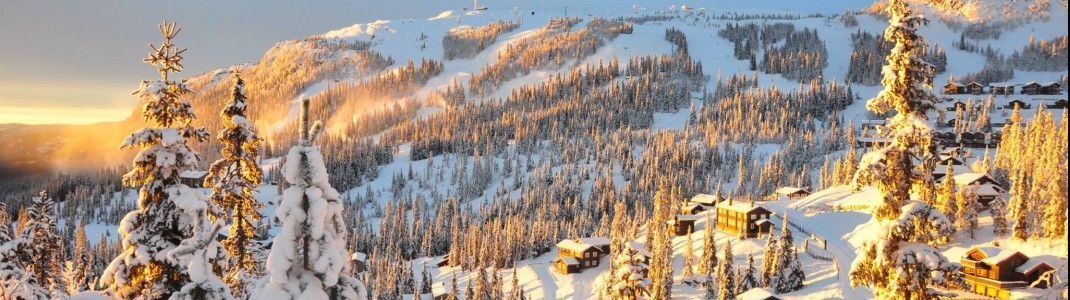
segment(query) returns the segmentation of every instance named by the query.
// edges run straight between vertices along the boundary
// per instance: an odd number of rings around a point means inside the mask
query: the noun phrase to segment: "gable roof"
[[[724,201],[717,204],[716,208],[721,208],[732,211],[746,213],[750,213],[755,211],[762,210],[767,212],[771,212],[760,205],[756,205],[753,201],[745,201],[736,202],[732,203],[732,201]]]
[[[977,181],[984,179],[989,180],[993,182],[997,181],[989,175],[980,173],[968,172],[969,173],[955,174],[954,178],[956,185],[962,186],[965,185],[972,184]]]
[[[559,261],[563,262],[567,265],[579,265],[580,263],[576,258],[568,256],[563,256],[555,260],[555,262]]]
[[[1028,258],[1019,252],[1014,250],[991,246],[975,246],[966,252],[965,256],[969,257],[973,253],[981,253],[983,257],[980,261],[990,265],[997,265],[1005,261],[1010,258],[1017,256]]]
[[[779,194],[789,195],[792,194],[799,192],[804,192],[809,193],[809,190],[805,189],[806,188],[788,187],[781,187],[776,190],[776,193]]]
[[[961,86],[961,84],[957,82],[953,81],[948,81],[944,86],[944,87],[953,86]]]
[[[697,194],[690,199],[689,202],[702,204],[707,205],[713,205],[717,204],[719,197],[715,195],[707,194]]]
[[[597,247],[607,246],[610,245],[611,241],[608,237],[589,237],[587,238],[582,238],[576,239],[576,242]]]
[[[1047,270],[1052,270],[1055,268],[1043,261],[1039,259],[1035,258],[1031,258],[1020,266],[1015,269],[1015,271],[1024,274],[1028,274],[1042,268],[1047,268]]]
[[[594,247],[593,245],[579,243],[573,240],[565,239],[555,245],[559,248],[580,252],[583,252]]]
[[[738,300],[758,300],[779,299],[770,291],[766,289],[762,288],[753,288],[736,296]]]

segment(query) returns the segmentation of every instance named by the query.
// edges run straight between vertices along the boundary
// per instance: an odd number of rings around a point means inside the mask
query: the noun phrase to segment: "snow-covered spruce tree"
[[[694,262],[693,247],[692,232],[689,230],[685,244],[684,253],[684,265],[682,273],[682,277],[685,282],[693,282],[693,260]]]
[[[959,207],[957,213],[955,224],[959,232],[967,232],[971,239],[974,238],[975,232],[978,227],[978,213],[981,209],[981,205],[978,201],[978,196],[976,191],[978,187],[974,185],[962,187],[956,196]]]
[[[771,232],[767,237],[766,243],[764,247],[762,264],[761,267],[761,276],[759,282],[760,286],[764,288],[771,288],[775,287],[774,282],[775,278],[778,274],[776,265],[778,261],[777,254],[778,256],[778,241]]]
[[[222,244],[228,256],[224,269],[224,280],[236,297],[245,298],[257,280],[264,275],[260,262],[263,258],[263,249],[259,248],[255,242],[256,236],[256,224],[262,219],[258,209],[263,206],[253,196],[254,189],[260,185],[263,174],[256,161],[260,142],[254,127],[246,117],[246,99],[243,79],[235,73],[235,81],[231,93],[231,101],[222,109],[221,116],[225,126],[216,136],[222,146],[221,158],[212,164],[205,179],[206,186],[212,186],[211,203],[222,210],[211,214],[214,220],[230,218],[229,234]]]
[[[716,250],[715,232],[714,228],[715,224],[711,215],[707,215],[706,220],[706,227],[704,230],[702,255],[699,259],[698,266],[698,274],[703,275],[709,275],[715,272],[717,263]]]
[[[673,281],[672,256],[673,252],[671,239],[666,222],[670,220],[670,192],[665,181],[662,181],[654,197],[654,207],[653,216],[648,227],[647,237],[650,242],[651,249],[650,268],[650,277],[652,281],[650,289],[652,300],[666,300],[671,299],[671,292]]]
[[[748,264],[741,277],[737,278],[739,282],[738,283],[739,288],[737,290],[740,292],[745,292],[753,288],[758,287],[759,283],[757,278],[755,274],[756,272],[754,265],[754,259],[752,254],[748,253],[747,256],[747,262]]]
[[[993,232],[997,237],[1001,237],[1005,235],[1009,232],[1007,217],[1007,202],[1001,196],[997,196],[990,204],[990,211],[993,221]]]
[[[46,191],[41,191],[37,197],[33,197],[31,204],[26,211],[27,222],[19,236],[24,242],[21,251],[27,271],[31,272],[41,287],[49,290],[63,292],[60,283],[62,269],[58,260],[62,250],[57,242],[61,239],[56,232],[56,224],[53,216],[54,202]]]
[[[773,278],[771,285],[777,293],[787,293],[801,289],[805,280],[805,275],[801,268],[801,264],[798,259],[794,244],[792,233],[787,226],[783,226],[775,263],[774,272],[778,274]],[[787,223],[787,215],[784,216],[785,223]]]
[[[881,193],[882,201],[873,213],[877,230],[860,248],[860,254],[853,263],[850,273],[851,285],[870,287],[876,299],[933,299],[938,292],[929,288],[930,283],[945,282],[944,274],[956,271],[943,255],[929,244],[939,243],[939,234],[951,226],[945,217],[930,205],[923,203],[910,203],[911,185],[931,186],[931,175],[924,172],[930,169],[936,153],[926,115],[933,107],[935,97],[931,92],[934,67],[911,53],[916,49],[924,47],[924,41],[916,32],[916,27],[927,22],[926,18],[914,14],[903,0],[890,0],[887,7],[890,25],[883,36],[895,45],[887,57],[888,64],[883,68],[883,90],[867,103],[867,108],[877,113],[886,113],[894,109],[899,113],[889,118],[887,128],[889,144],[864,155],[854,179],[853,187],[858,190],[864,185],[872,185]],[[913,165],[915,158],[924,164],[919,173]]]
[[[732,300],[736,299],[736,286],[733,259],[731,240],[727,240],[724,249],[723,256],[720,260],[717,270],[717,280],[719,288],[717,290],[717,300]]]
[[[7,208],[5,202],[0,202],[0,299],[11,299],[42,300],[49,299],[49,292],[40,286],[33,274],[25,269],[25,264],[21,261],[20,256],[24,251],[26,240],[13,235],[10,227],[11,221],[7,213]]]
[[[646,258],[639,249],[643,246],[638,243],[631,241],[626,243],[620,253],[613,258],[617,269],[612,271],[611,276],[613,277],[611,291],[611,295],[613,299],[637,299],[640,297],[649,295],[648,288],[651,282],[646,276],[649,267],[643,262]]]
[[[202,141],[208,137],[206,130],[191,126],[195,115],[189,103],[178,98],[192,91],[186,83],[170,79],[169,74],[181,71],[182,49],[177,48],[171,41],[180,32],[175,23],[164,22],[159,28],[164,40],[160,47],[152,46],[153,51],[144,61],[155,66],[161,75],[161,80],[143,81],[135,93],[146,101],[141,114],[145,120],[154,123],[154,127],[141,129],[133,133],[122,143],[121,147],[142,147],[133,162],[133,169],[122,177],[125,186],[140,188],[137,209],[127,214],[120,223],[119,230],[122,237],[122,252],[114,258],[101,276],[100,283],[107,286],[107,293],[116,298],[125,299],[164,299],[181,290],[191,280],[179,261],[169,259],[170,253],[186,240],[193,238],[195,229],[209,229],[197,224],[206,212],[208,205],[206,198],[179,181],[179,173],[191,169],[198,163],[199,155],[186,144],[188,140]]]
[[[941,213],[948,217],[952,223],[956,223],[955,218],[957,217],[959,208],[958,199],[956,192],[956,184],[954,180],[955,173],[950,162],[946,167],[946,172],[942,182],[937,193],[937,203],[941,205]]]
[[[309,101],[306,97],[302,102],[299,143],[291,148],[283,168],[283,174],[289,186],[276,202],[279,206],[276,213],[282,222],[282,231],[276,235],[266,264],[268,273],[260,282],[261,288],[253,294],[253,299],[367,299],[366,289],[361,282],[347,274],[349,253],[345,247],[347,230],[342,214],[343,205],[336,190],[330,186],[323,157],[314,141],[321,131],[322,122],[311,127],[309,117]]]

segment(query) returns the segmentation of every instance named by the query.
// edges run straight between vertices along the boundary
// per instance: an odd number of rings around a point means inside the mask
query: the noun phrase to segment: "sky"
[[[160,40],[157,25],[163,20],[177,21],[182,30],[174,44],[190,49],[184,55],[185,71],[178,76],[186,77],[244,62],[253,62],[278,41],[300,38],[359,23],[365,23],[380,19],[420,19],[432,17],[443,11],[472,5],[471,1],[415,0],[330,0],[308,1],[280,0],[196,0],[178,1],[124,0],[0,0],[0,123],[51,124],[83,124],[124,119],[130,115],[137,99],[129,94],[142,79],[152,79],[158,76],[154,69],[140,61],[148,54],[148,43],[158,44]],[[662,9],[673,4],[725,8],[769,8],[836,13],[847,7],[858,7],[861,1],[843,0],[826,0],[817,2],[789,0],[764,0],[742,1],[729,0],[677,2],[656,0],[637,0],[653,9]],[[492,7],[523,7],[535,10],[557,9],[566,2],[573,10],[596,9],[607,3],[622,7],[620,0],[526,1],[483,0],[480,4]]]

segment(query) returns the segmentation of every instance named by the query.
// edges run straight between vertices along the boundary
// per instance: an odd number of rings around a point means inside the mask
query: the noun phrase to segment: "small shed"
[[[696,215],[704,211],[705,211],[705,207],[703,205],[697,204],[687,204],[681,208],[681,212],[682,214],[691,215]]]
[[[192,170],[182,171],[179,175],[180,182],[192,188],[200,188],[204,187],[204,181],[208,173],[207,171]]]
[[[673,220],[667,221],[669,226],[669,230],[677,236],[682,236],[694,232],[695,224],[699,217],[694,215],[676,215]]]
[[[1066,109],[1067,107],[1067,100],[1065,99],[1059,99],[1061,100],[1057,100],[1050,104],[1045,105],[1045,108],[1052,109]]]
[[[367,255],[363,253],[359,252],[354,252],[351,256],[351,265],[354,273],[363,273],[366,269]]]
[[[563,256],[554,260],[554,264],[557,271],[562,274],[567,274],[578,273],[581,269],[579,260],[573,257],[567,256]]]
[[[776,194],[778,198],[783,199],[796,200],[804,198],[810,195],[811,191],[807,188],[789,187],[781,187],[776,190]]]

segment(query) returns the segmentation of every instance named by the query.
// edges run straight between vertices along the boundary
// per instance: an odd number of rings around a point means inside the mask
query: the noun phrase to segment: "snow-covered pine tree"
[[[758,280],[755,274],[756,272],[754,265],[754,259],[752,254],[748,253],[747,256],[747,266],[739,280],[739,287],[737,290],[741,292],[745,292],[751,289],[759,286]]]
[[[937,193],[937,203],[940,204],[941,211],[952,223],[956,223],[955,218],[957,217],[959,208],[958,199],[956,192],[956,184],[954,180],[955,173],[950,162],[946,167],[945,175]]]
[[[611,296],[615,299],[622,299],[627,300],[649,295],[649,287],[652,281],[647,276],[649,268],[644,262],[647,259],[640,250],[643,246],[637,242],[630,241],[625,243],[622,251],[613,258],[618,267],[611,272],[614,284],[611,289]]]
[[[715,233],[714,227],[715,225],[714,220],[709,213],[706,217],[706,227],[704,230],[702,255],[699,259],[698,266],[698,273],[701,275],[710,275],[714,273],[717,265]]]
[[[693,241],[691,237],[692,233],[689,230],[685,244],[684,253],[684,267],[682,276],[683,280],[691,282],[694,275],[693,270],[694,253],[693,255]]]
[[[322,122],[312,126],[309,119],[309,101],[306,97],[302,102],[299,144],[292,147],[286,158],[283,174],[290,187],[278,198],[277,215],[282,222],[282,231],[276,235],[266,264],[268,273],[261,281],[262,288],[252,296],[256,299],[336,299],[361,300],[367,299],[366,289],[361,282],[347,274],[349,254],[345,247],[347,228],[341,215],[343,208],[338,192],[330,186],[323,157],[314,141],[322,129]]]
[[[933,239],[933,228],[945,228],[949,225],[945,217],[927,203],[909,203],[911,186],[931,186],[931,174],[926,174],[936,157],[936,149],[927,120],[927,113],[934,108],[935,97],[931,92],[934,67],[911,53],[926,46],[915,30],[918,26],[928,22],[923,16],[915,15],[906,2],[901,0],[889,0],[887,8],[890,25],[883,36],[895,45],[887,57],[888,64],[883,68],[882,91],[867,103],[867,109],[882,114],[894,110],[899,113],[889,118],[887,128],[889,143],[864,155],[854,179],[854,188],[859,189],[864,185],[874,185],[883,198],[873,213],[878,230],[859,249],[860,254],[853,263],[850,275],[852,285],[872,288],[876,299],[932,299],[937,292],[928,288],[931,282],[944,282],[944,274],[956,271],[943,255],[928,244],[940,242]],[[916,172],[912,162],[916,159],[923,162],[922,172]]]
[[[990,211],[993,222],[993,232],[997,237],[1001,237],[1005,235],[1009,232],[1007,217],[1007,202],[1001,196],[997,196],[990,204]]]
[[[234,300],[233,296],[228,286],[213,271],[214,262],[225,259],[225,255],[220,244],[216,239],[218,232],[222,227],[222,220],[210,221],[208,213],[212,204],[208,203],[198,209],[199,213],[191,214],[194,226],[193,230],[195,234],[190,238],[183,240],[180,244],[167,254],[168,260],[187,266],[185,271],[190,281],[183,286],[180,290],[172,294],[169,299],[176,300]]]
[[[717,279],[719,288],[718,288],[716,298],[718,300],[732,300],[736,299],[736,286],[733,259],[731,240],[727,240],[724,247],[723,256],[720,260],[717,270]]]
[[[220,114],[225,126],[216,136],[221,145],[221,158],[212,164],[205,179],[205,186],[212,186],[212,193],[209,197],[213,205],[222,211],[211,211],[212,220],[231,219],[229,234],[222,242],[227,255],[227,260],[223,267],[224,281],[236,297],[245,298],[253,288],[255,283],[264,273],[260,262],[264,259],[264,250],[256,245],[256,223],[260,221],[261,215],[258,210],[262,205],[253,196],[254,189],[260,185],[263,173],[256,161],[260,142],[253,125],[246,117],[246,99],[243,79],[235,72],[230,102],[226,104]]]
[[[5,202],[0,202],[0,299],[49,300],[49,292],[40,286],[33,274],[25,269],[25,264],[21,261],[20,256],[24,251],[26,240],[12,234],[10,225],[11,221],[7,213],[7,208]]]
[[[650,260],[650,277],[652,281],[650,291],[652,300],[666,300],[671,299],[671,288],[673,283],[672,268],[672,245],[666,223],[670,218],[671,201],[667,184],[663,179],[654,197],[654,207],[653,216],[649,223],[647,236],[650,242],[652,256]]]
[[[778,274],[776,265],[779,260],[777,257],[779,248],[778,245],[778,241],[771,232],[767,237],[766,243],[764,247],[762,265],[761,264],[760,286],[764,288],[775,288],[775,278]]]
[[[794,244],[792,233],[788,226],[783,226],[778,248],[774,271],[778,274],[773,279],[772,286],[777,293],[787,293],[801,289],[805,280],[805,275],[801,268],[801,264],[798,259]],[[786,214],[784,218],[786,224],[788,218]]]
[[[18,237],[26,242],[22,245],[22,254],[27,271],[31,272],[41,287],[49,290],[62,292],[62,287],[58,286],[62,271],[58,259],[61,252],[58,242],[60,238],[56,231],[56,223],[53,216],[54,210],[54,202],[46,191],[41,191],[38,196],[32,198],[31,204],[26,211],[27,222]]]
[[[971,239],[974,238],[974,234],[978,226],[978,213],[981,208],[976,191],[978,187],[974,185],[962,187],[957,195],[959,208],[957,210],[957,214],[955,224],[960,232],[967,232]]]
[[[430,275],[426,262],[424,262],[421,272],[421,285],[420,294],[428,294],[432,293],[432,288],[433,282]]]
[[[168,259],[169,253],[185,240],[193,236],[196,221],[192,216],[199,212],[203,214],[207,204],[206,198],[179,181],[179,173],[193,168],[199,160],[199,155],[186,144],[188,140],[203,141],[208,135],[206,131],[191,125],[195,115],[189,103],[178,98],[192,91],[184,82],[171,79],[169,74],[181,71],[182,49],[177,48],[171,41],[180,32],[176,25],[165,21],[159,28],[164,40],[160,47],[152,46],[153,51],[144,62],[154,65],[162,76],[161,80],[143,81],[135,93],[146,101],[142,111],[144,119],[153,123],[154,127],[141,129],[133,133],[123,142],[122,147],[142,147],[133,162],[133,169],[122,177],[124,185],[139,188],[139,197],[136,210],[129,212],[120,223],[119,230],[122,237],[122,252],[114,258],[101,276],[100,283],[107,287],[107,293],[118,299],[156,299],[167,298],[191,281],[179,263]]]
[[[69,293],[74,294],[78,292],[87,290],[92,279],[89,275],[91,268],[91,260],[92,258],[86,233],[84,220],[82,220],[76,229],[75,234],[75,243],[69,263],[74,273],[64,279]]]
[[[1024,170],[1018,169],[1012,179],[1012,184],[1010,192],[1009,190],[1011,209],[1011,214],[1015,221],[1012,227],[1013,235],[1016,239],[1024,241],[1028,238],[1030,234],[1028,219],[1029,203],[1025,189],[1027,179]]]
[[[1046,188],[1047,200],[1046,206],[1043,211],[1043,219],[1042,228],[1045,237],[1054,240],[1066,237],[1068,195],[1067,184],[1067,169],[1066,156],[1062,156],[1061,162],[1049,163],[1047,167],[1051,169],[1049,173],[1049,183]],[[1048,142],[1054,146],[1055,143]],[[1064,125],[1066,120],[1064,115]],[[1060,153],[1066,153],[1064,150]]]

